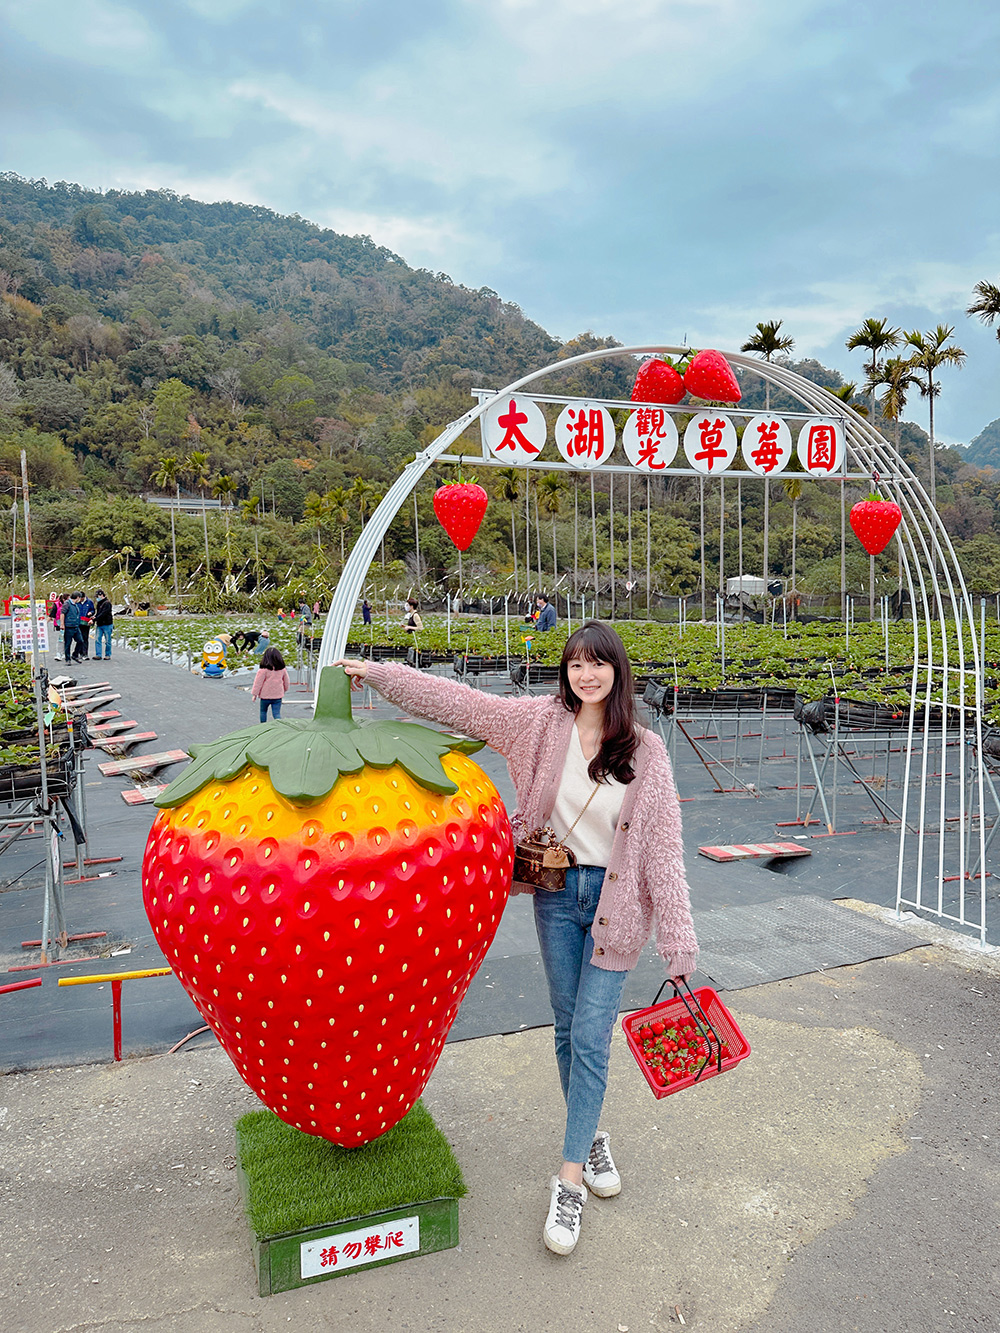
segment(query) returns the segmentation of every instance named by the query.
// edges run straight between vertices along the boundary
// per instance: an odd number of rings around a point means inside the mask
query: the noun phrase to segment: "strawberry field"
[[[683,627],[631,621],[616,624],[637,675],[654,677],[685,690],[711,691],[742,686],[792,688],[810,700],[831,692],[898,708],[909,705],[913,656],[913,631],[910,622],[889,625],[887,636],[879,624],[860,623],[846,633],[844,624],[790,624],[785,628],[749,624],[725,626],[724,653],[716,625],[690,624]],[[455,615],[449,624],[445,616],[426,616],[417,647],[433,661],[450,663],[457,653],[485,658],[498,672],[506,669],[508,640],[510,661],[557,666],[568,634],[565,623],[545,635],[532,634],[528,627],[511,617],[506,632],[502,618],[496,617],[492,631],[487,617]],[[266,616],[253,619],[217,616],[132,622],[116,632],[118,642],[176,660],[186,666],[188,652],[197,667],[204,642],[215,635],[245,627],[268,628],[272,640],[292,666],[297,660],[299,622]],[[403,659],[415,641],[399,624],[379,618],[370,626],[355,621],[349,637],[350,652],[373,649]],[[985,640],[985,716],[1000,722],[1000,625],[987,621]],[[953,625],[947,631],[948,662],[958,663],[959,638]],[[251,652],[230,654],[230,669],[251,666],[257,661]],[[941,661],[941,630],[934,625],[934,661]],[[964,648],[967,661],[972,658],[971,631],[966,627]],[[322,631],[322,619],[313,627],[317,647]]]

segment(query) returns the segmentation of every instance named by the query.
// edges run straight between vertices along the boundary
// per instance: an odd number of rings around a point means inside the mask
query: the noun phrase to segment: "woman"
[[[622,1184],[609,1150],[609,1135],[597,1128],[606,1088],[611,1036],[626,979],[654,927],[658,949],[672,978],[686,978],[696,969],[697,949],[684,870],[679,805],[663,740],[638,724],[631,670],[621,638],[607,626],[591,620],[569,637],[562,657],[557,695],[531,698],[504,698],[394,664],[345,660],[340,663],[356,682],[366,681],[397,706],[483,740],[506,757],[519,802],[514,821],[515,838],[548,825],[577,858],[562,891],[549,892],[514,883],[512,892],[534,892],[535,921],[555,1019],[556,1058],[567,1110],[562,1167],[550,1182],[550,1204],[543,1231],[544,1244],[558,1254],[569,1254],[577,1242],[587,1190],[601,1198],[619,1194]]]
[[[280,719],[282,701],[290,686],[290,681],[284,660],[277,648],[269,647],[262,653],[260,665],[256,673],[251,692],[252,698],[260,701],[260,722],[265,724],[269,707],[274,720]]]
[[[408,613],[403,623],[403,628],[408,632],[415,634],[422,632],[423,628],[422,618],[419,613],[419,602],[413,598],[409,598],[407,602],[408,609]]]

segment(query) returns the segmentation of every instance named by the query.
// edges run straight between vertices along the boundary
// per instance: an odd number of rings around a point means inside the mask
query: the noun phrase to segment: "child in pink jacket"
[[[270,708],[274,719],[280,719],[282,701],[290,686],[290,681],[284,660],[277,648],[271,647],[262,654],[260,666],[256,673],[251,692],[252,698],[260,701],[260,723],[266,723],[268,708]]]

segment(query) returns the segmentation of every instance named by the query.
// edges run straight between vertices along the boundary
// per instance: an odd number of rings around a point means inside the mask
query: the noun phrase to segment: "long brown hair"
[[[603,732],[598,750],[588,767],[588,774],[593,782],[604,781],[611,777],[626,785],[635,778],[633,762],[639,739],[633,679],[629,660],[622,640],[613,629],[598,621],[588,621],[567,640],[559,668],[559,692],[562,703],[568,711],[578,714],[582,702],[571,689],[568,676],[568,663],[575,658],[613,665],[615,673],[614,685],[604,702]]]

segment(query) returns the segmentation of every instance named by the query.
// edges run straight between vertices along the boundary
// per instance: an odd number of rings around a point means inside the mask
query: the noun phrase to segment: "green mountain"
[[[490,289],[469,289],[405,261],[364,237],[347,237],[260,207],[230,203],[204,204],[167,191],[101,192],[0,174],[0,529],[20,486],[20,452],[26,450],[33,489],[36,564],[74,583],[79,575],[118,579],[160,598],[175,580],[204,603],[294,599],[300,587],[321,596],[335,583],[344,555],[401,465],[471,405],[470,387],[496,387],[553,360],[620,343],[588,332],[563,344]],[[464,568],[482,586],[527,588],[553,583],[574,559],[589,567],[596,555],[602,583],[622,555],[645,575],[648,530],[654,586],[670,593],[697,587],[703,548],[710,587],[720,558],[711,513],[703,537],[697,484],[668,474],[647,488],[641,478],[620,478],[612,501],[610,477],[595,477],[592,526],[590,488],[559,474],[504,477],[485,468],[492,501]],[[378,565],[383,588],[430,587],[454,576],[455,552],[433,517],[432,485],[454,475],[442,464],[390,527]],[[940,510],[958,541],[978,540],[982,561],[1000,563],[990,483],[967,495],[956,479],[965,460],[955,451],[941,450],[937,464]],[[807,483],[796,512],[799,586],[827,586],[826,566],[839,556],[839,499],[816,483]],[[557,387],[574,394],[629,398],[636,362],[614,355],[593,366],[563,371]],[[792,506],[781,487],[771,487],[769,570],[787,574],[792,562]],[[742,488],[746,569],[762,564],[763,485],[747,481]],[[179,491],[220,500],[219,514],[175,517],[138,497]],[[926,469],[926,436],[911,423],[902,423],[901,446],[919,473]],[[790,366],[821,385],[840,386],[841,376],[813,360]],[[761,383],[742,371],[749,407],[763,402]],[[773,408],[794,405],[775,393]],[[646,529],[645,494],[654,512]]]
[[[964,454],[965,461],[979,467],[991,466],[1000,469],[1000,417],[987,425],[971,442]]]

